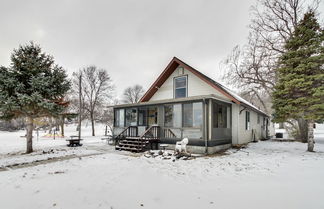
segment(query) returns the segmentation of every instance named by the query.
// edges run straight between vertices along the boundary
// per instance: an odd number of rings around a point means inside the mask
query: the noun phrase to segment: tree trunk
[[[61,119],[61,125],[60,123],[61,127],[61,134],[63,138],[64,136],[64,122],[65,118],[62,114]]]
[[[308,121],[308,147],[307,151],[312,152],[313,152],[314,148],[314,142],[315,144],[314,139],[314,120],[309,120],[311,121]]]
[[[26,152],[27,154],[33,152],[32,138],[34,125],[33,122],[34,122],[32,117],[28,116],[27,118],[26,129],[27,130],[26,137],[27,147]]]
[[[299,118],[298,120],[297,118],[299,135],[298,138],[304,143],[308,142],[308,125],[306,120],[302,118]]]
[[[93,114],[90,114],[91,121],[92,129],[92,136],[95,136],[95,125],[94,127],[95,123],[94,125],[94,119]]]
[[[53,126],[54,126],[53,122],[53,118],[51,117],[49,117],[49,133],[52,134],[53,130]]]

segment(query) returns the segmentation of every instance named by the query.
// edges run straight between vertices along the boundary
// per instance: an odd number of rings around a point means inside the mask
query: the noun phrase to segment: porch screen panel
[[[124,127],[124,115],[125,117],[124,113],[124,109],[118,109],[116,110],[115,111],[115,126],[118,127]]]
[[[181,127],[181,108],[181,104],[175,104],[173,105],[165,105],[164,108],[164,114],[165,126],[168,127]]]
[[[182,111],[181,104],[177,104],[173,105],[173,114],[174,118],[173,123],[173,127],[180,127],[182,126],[181,122],[182,124]]]
[[[131,109],[126,109],[126,126],[136,126],[137,124],[137,109],[135,108],[129,108]]]
[[[138,111],[138,125],[141,126],[146,126],[147,124],[147,108],[139,108]]]
[[[196,102],[198,103],[187,103],[183,104],[183,126],[186,127],[195,127],[200,128],[202,125],[203,121],[202,116],[203,118],[202,103],[200,102]]]
[[[202,103],[200,102],[196,103],[193,103],[193,126],[196,127],[202,127],[203,121],[203,112]]]
[[[211,143],[217,145],[222,144],[231,143],[232,138],[231,119],[231,108],[230,104],[228,104],[218,101],[213,101],[212,110],[212,130]]]
[[[213,127],[216,128],[230,128],[230,108],[224,105],[218,104],[219,103],[214,103],[213,106]]]
[[[165,126],[168,127],[172,127],[173,123],[173,105],[165,105],[164,108],[164,116]]]
[[[191,103],[187,103],[183,104],[183,126],[186,127],[192,127],[193,121],[193,104]]]

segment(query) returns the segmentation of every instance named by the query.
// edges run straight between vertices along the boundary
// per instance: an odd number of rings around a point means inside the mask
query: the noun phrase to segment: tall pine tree
[[[21,46],[16,50],[14,50],[11,56],[11,64],[8,68],[2,67],[0,69],[0,119],[9,119],[20,117],[26,117],[26,128],[27,132],[26,136],[27,140],[27,153],[33,152],[32,141],[32,136],[34,125],[34,120],[39,117],[50,116],[56,116],[63,110],[66,103],[63,102],[63,98],[70,87],[70,82],[68,79],[64,69],[55,64],[53,57],[42,52],[41,48],[32,42],[26,45]]]
[[[318,22],[313,11],[310,11],[305,14],[303,19],[298,24],[294,33],[287,41],[285,45],[286,52],[281,56],[280,63],[280,67],[276,71],[278,80],[273,93],[273,107],[275,111],[274,121],[279,122],[283,122],[291,118],[297,119],[302,117],[308,122],[308,151],[313,151],[314,145],[314,138],[313,129],[315,121],[323,121],[324,117],[324,34],[323,29]]]

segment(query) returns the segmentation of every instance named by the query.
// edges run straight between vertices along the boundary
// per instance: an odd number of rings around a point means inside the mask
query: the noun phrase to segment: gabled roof
[[[233,102],[237,104],[244,104],[249,107],[260,113],[267,115],[267,114],[260,110],[256,107],[236,94],[226,87],[215,81],[197,70],[176,57],[174,57],[167,66],[157,79],[151,86],[144,95],[141,99],[140,102],[145,102],[149,101],[152,97],[168,78],[179,66],[183,67],[187,70],[194,74],[209,85],[229,99]]]

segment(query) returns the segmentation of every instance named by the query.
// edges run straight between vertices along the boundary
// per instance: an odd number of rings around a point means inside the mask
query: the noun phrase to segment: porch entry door
[[[148,125],[149,127],[153,125],[157,125],[158,123],[158,108],[156,107],[149,107],[148,110],[148,118],[147,122],[148,120]]]

